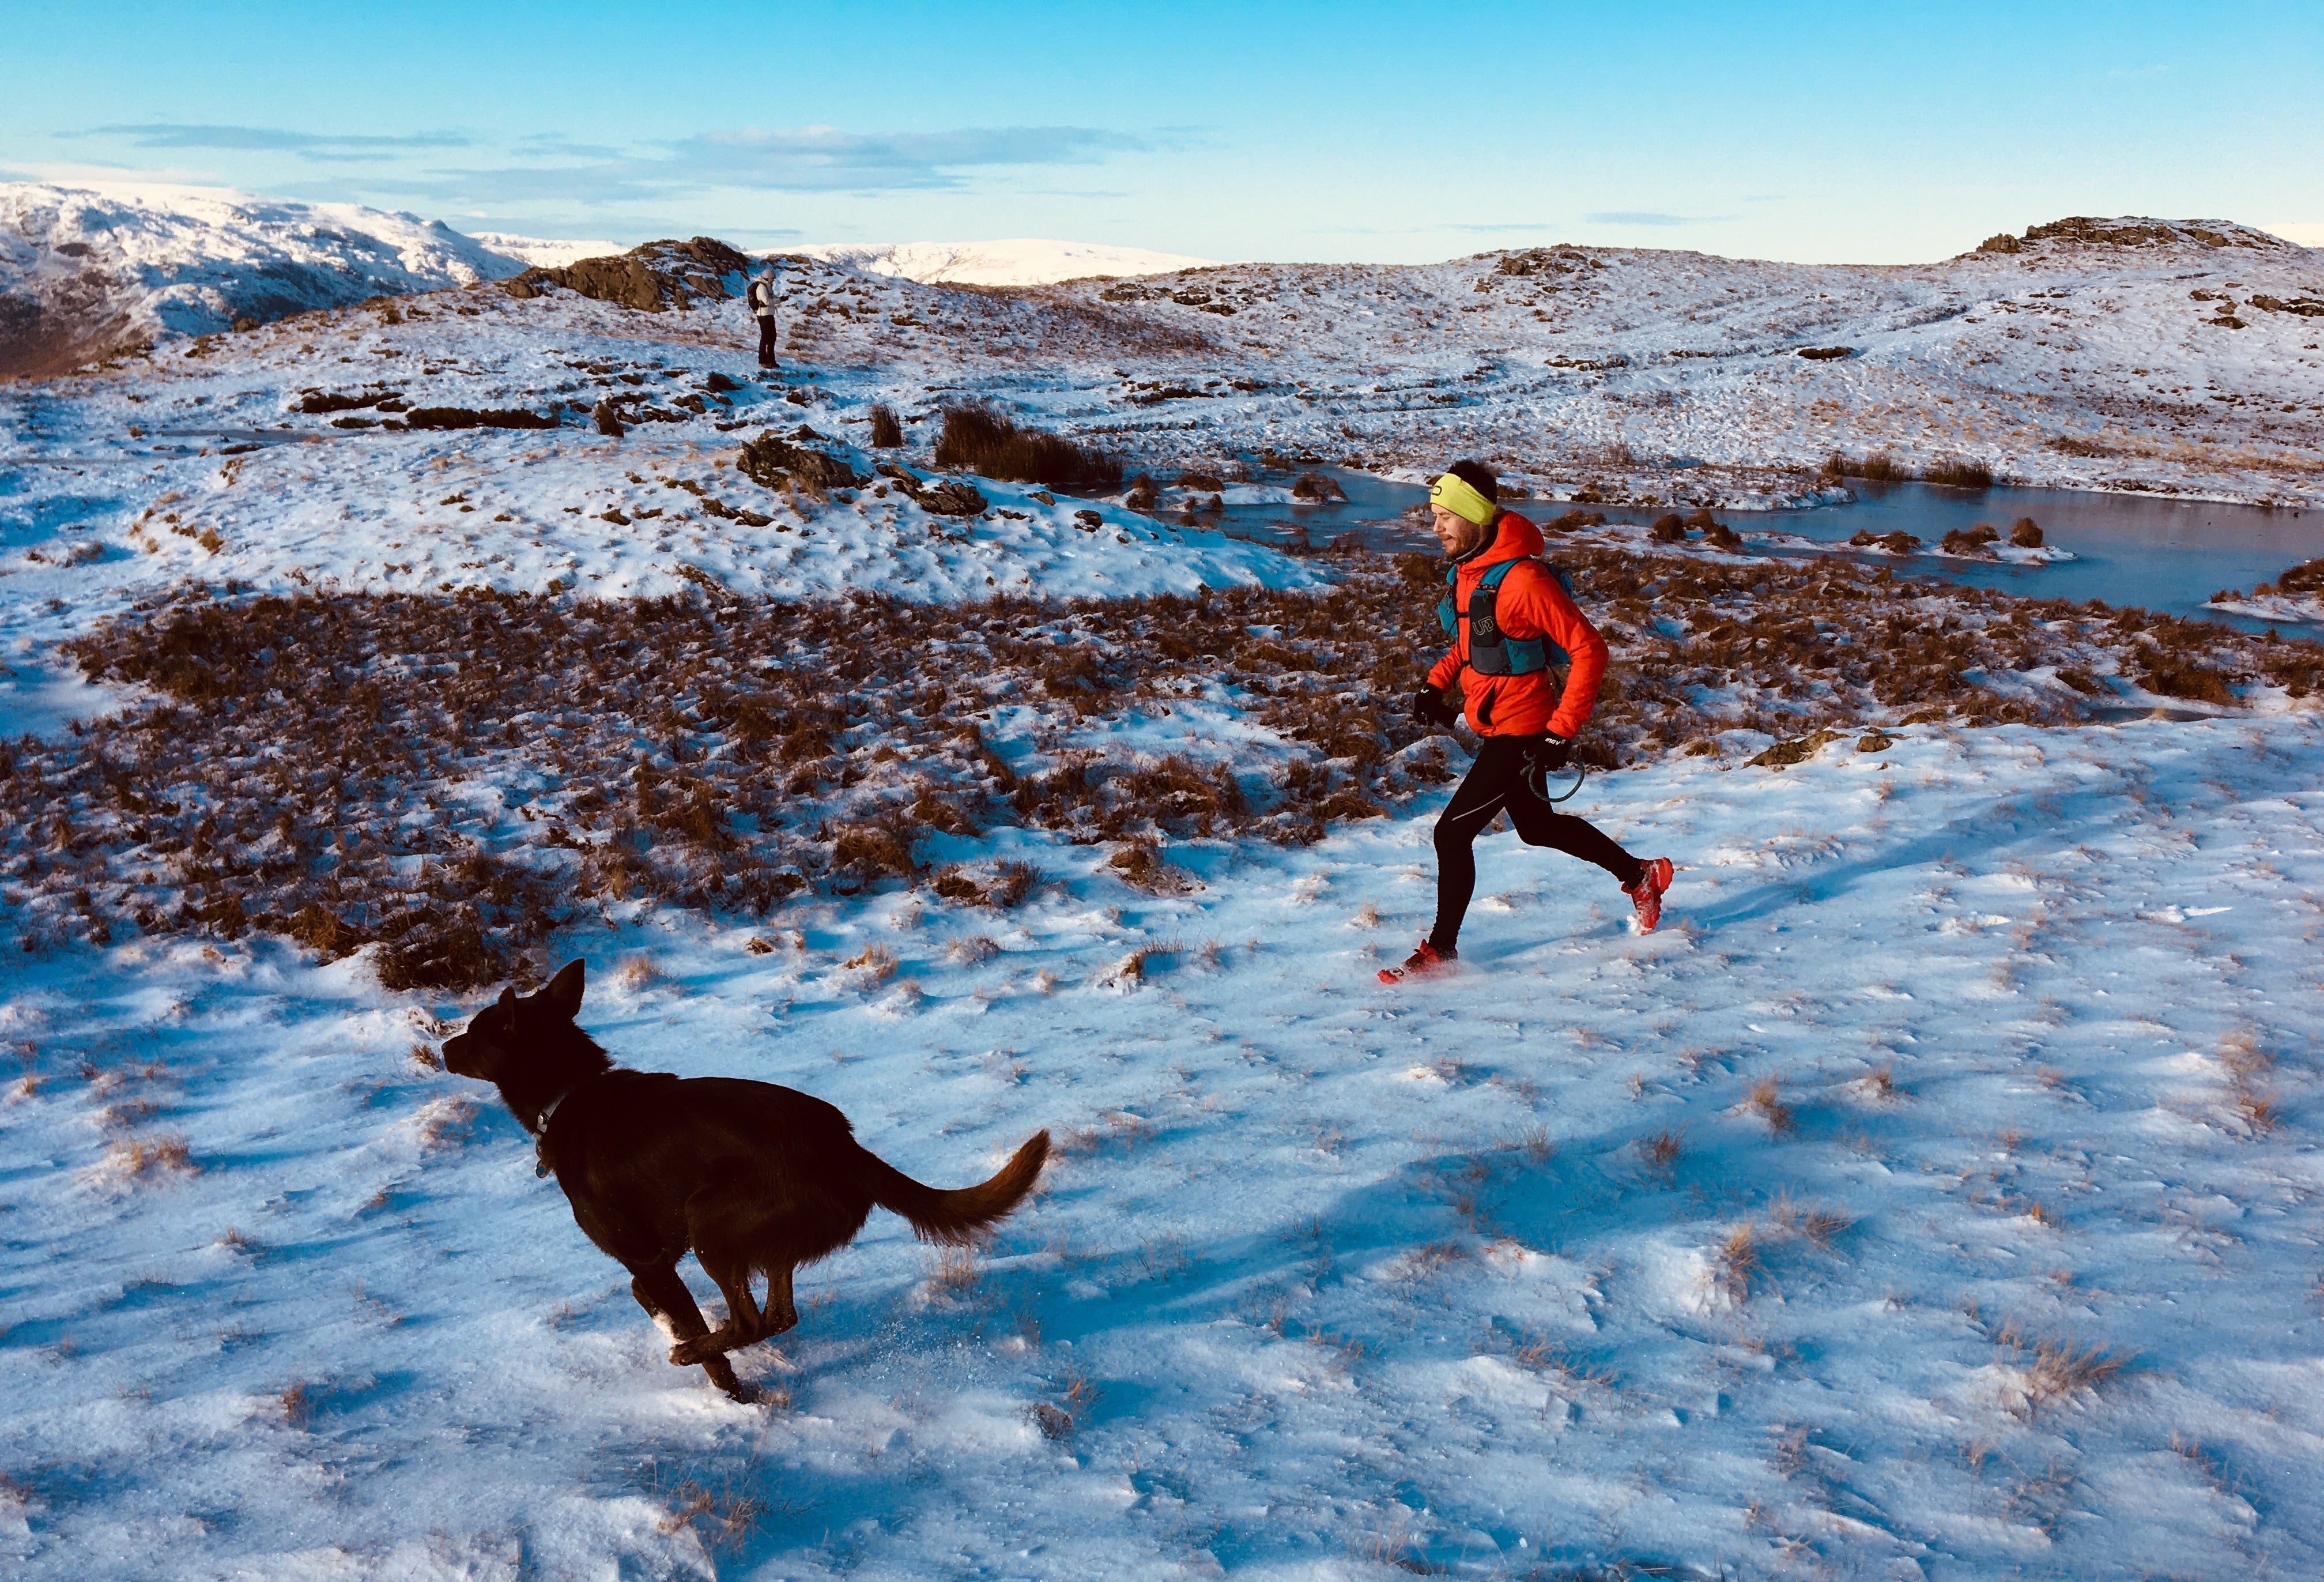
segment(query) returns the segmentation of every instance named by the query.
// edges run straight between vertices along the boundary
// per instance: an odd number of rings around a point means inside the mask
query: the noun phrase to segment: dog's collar
[[[550,1173],[551,1168],[547,1151],[547,1133],[554,1113],[576,1089],[576,1086],[562,1091],[541,1109],[535,1123],[528,1128],[536,1140],[536,1179],[545,1178]]]

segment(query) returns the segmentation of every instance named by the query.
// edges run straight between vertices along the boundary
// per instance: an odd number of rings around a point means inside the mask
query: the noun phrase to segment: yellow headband
[[[1499,513],[1499,508],[1464,480],[1448,472],[1438,478],[1430,490],[1430,503],[1477,525],[1488,525]]]

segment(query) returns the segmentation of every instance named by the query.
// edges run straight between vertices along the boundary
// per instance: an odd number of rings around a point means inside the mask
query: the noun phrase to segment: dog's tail
[[[865,1149],[871,1195],[876,1203],[906,1218],[922,1239],[940,1244],[964,1244],[973,1240],[979,1232],[1010,1214],[1034,1186],[1051,1147],[1048,1133],[1044,1129],[1027,1141],[998,1173],[977,1186],[954,1190],[933,1189],[903,1174]]]

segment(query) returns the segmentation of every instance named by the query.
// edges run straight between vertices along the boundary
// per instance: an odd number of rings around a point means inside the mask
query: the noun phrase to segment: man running
[[[1438,970],[1457,958],[1456,939],[1476,882],[1472,841],[1504,810],[1525,843],[1562,850],[1606,869],[1632,899],[1641,931],[1654,930],[1674,872],[1667,857],[1641,862],[1583,819],[1557,812],[1547,800],[1547,778],[1566,767],[1573,739],[1590,717],[1609,659],[1606,644],[1539,555],[1545,541],[1534,523],[1496,505],[1497,478],[1481,462],[1453,462],[1431,489],[1432,526],[1453,568],[1452,597],[1440,609],[1453,640],[1413,699],[1413,715],[1424,724],[1449,729],[1457,717],[1445,698],[1450,684],[1460,681],[1469,723],[1481,738],[1473,764],[1434,827],[1440,894],[1434,930],[1400,967],[1381,970],[1383,983]]]
[[[759,274],[750,282],[747,291],[748,301],[759,330],[758,364],[763,369],[776,369],[775,265],[770,258],[764,264]]]

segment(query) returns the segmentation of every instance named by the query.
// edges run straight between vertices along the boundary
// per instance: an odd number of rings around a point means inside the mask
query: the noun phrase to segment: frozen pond
[[[1904,574],[2001,587],[2031,597],[2095,599],[2257,630],[2267,624],[2200,608],[2204,600],[2219,588],[2246,590],[2301,561],[2324,556],[2324,513],[2087,492],[1998,487],[1978,493],[1914,485],[1879,486],[1856,483],[1856,502],[1809,510],[1716,513],[1746,536],[1772,530],[1828,543],[1843,543],[1858,532],[1911,533],[1932,550],[1947,532],[1989,522],[2006,535],[2017,518],[2033,518],[2049,543],[2075,558],[2045,565],[1998,564],[1923,553],[1867,556]],[[1222,513],[1226,532],[1264,541],[1286,544],[1301,536],[1318,548],[1351,532],[1369,550],[1435,550],[1434,539],[1399,514],[1426,497],[1424,488],[1323,467],[1348,492],[1347,503],[1233,504]],[[1553,520],[1570,507],[1555,501],[1513,502],[1513,506],[1539,521]],[[1656,509],[1601,507],[1609,522],[1647,523],[1664,513]],[[1754,541],[1753,551],[1785,552]],[[1265,481],[1287,486],[1292,474]]]

